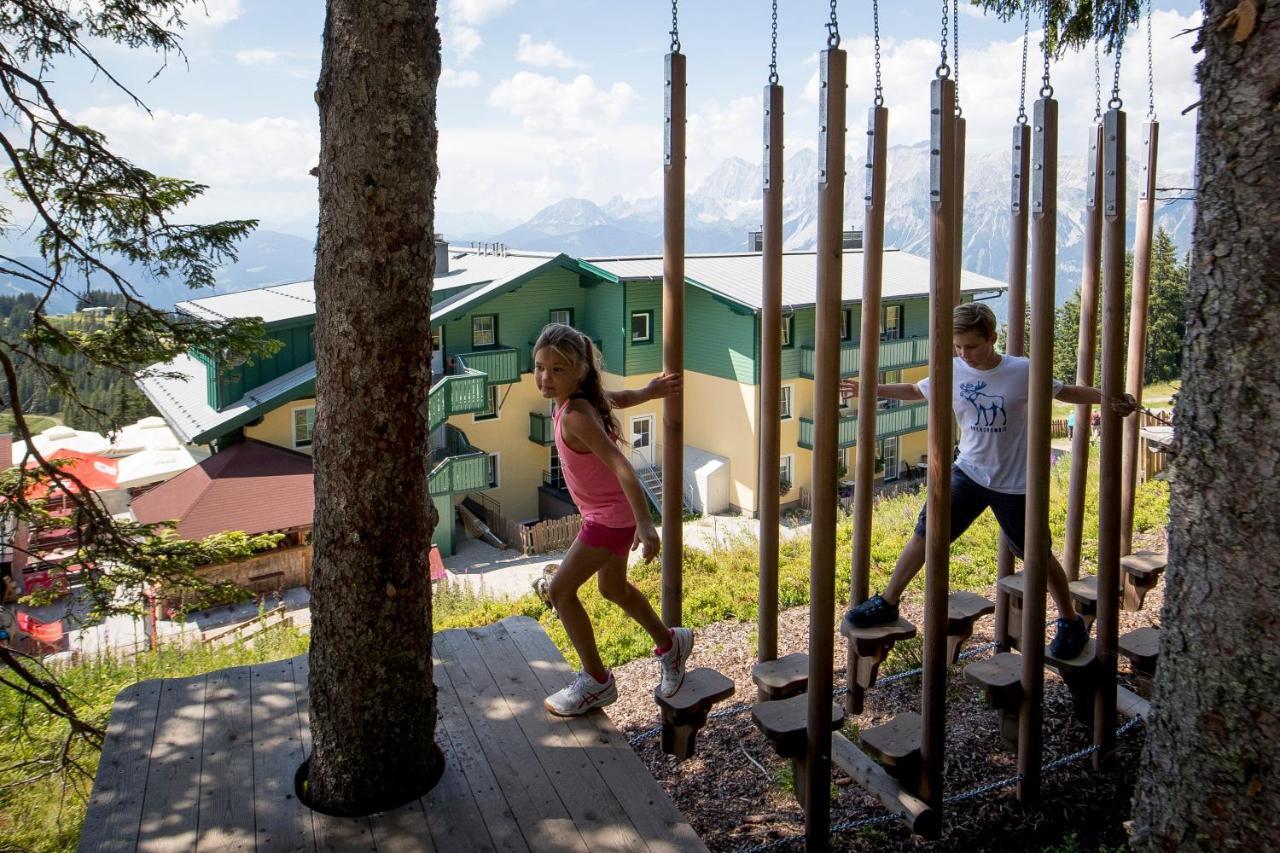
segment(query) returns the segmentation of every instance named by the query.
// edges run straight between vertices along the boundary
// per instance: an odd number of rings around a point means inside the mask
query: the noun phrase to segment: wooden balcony
[[[541,446],[552,446],[555,441],[553,420],[551,416],[543,413],[531,412],[529,436],[530,441]]]
[[[879,366],[880,371],[901,369],[920,366],[927,364],[929,355],[929,344],[927,336],[921,336],[879,342],[880,351]],[[860,364],[860,344],[854,343],[841,344],[840,361],[840,376],[846,378],[858,375]],[[800,376],[810,379],[814,378],[815,351],[812,346],[800,346],[801,359]]]
[[[876,416],[876,439],[880,440],[914,432],[927,428],[928,408],[927,402],[919,402],[879,411]],[[856,413],[841,417],[839,424],[839,447],[844,448],[855,446],[857,439],[857,418]],[[802,448],[813,450],[813,422],[811,418],[801,417],[798,444]]]
[[[454,356],[462,367],[484,373],[488,384],[510,384],[520,381],[520,362],[519,353],[515,348],[505,347],[470,352]]]

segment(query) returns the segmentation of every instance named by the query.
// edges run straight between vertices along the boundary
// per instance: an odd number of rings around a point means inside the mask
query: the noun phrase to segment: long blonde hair
[[[590,403],[600,416],[606,431],[616,441],[621,433],[620,426],[602,386],[600,374],[602,370],[602,358],[590,337],[566,324],[552,323],[544,327],[533,348],[534,354],[543,349],[552,349],[573,366],[585,369],[579,390],[570,397],[584,399]]]

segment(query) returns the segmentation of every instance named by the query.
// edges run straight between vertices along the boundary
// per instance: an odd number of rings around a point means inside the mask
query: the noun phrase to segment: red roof
[[[176,533],[182,540],[197,540],[223,531],[240,531],[253,534],[311,526],[314,513],[314,487],[313,464],[310,456],[254,440],[245,440],[219,452],[179,475],[135,499],[132,508],[135,518],[145,524],[177,519]]]

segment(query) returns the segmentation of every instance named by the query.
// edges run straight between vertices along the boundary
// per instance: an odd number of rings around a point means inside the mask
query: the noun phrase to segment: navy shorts
[[[963,534],[986,508],[990,507],[1001,530],[1009,541],[1015,554],[1019,557],[1023,555],[1025,536],[1025,518],[1026,494],[1010,494],[994,491],[975,482],[957,467],[953,467],[951,475],[950,520],[950,541],[953,542]],[[923,538],[926,534],[926,507],[921,508],[914,533]]]

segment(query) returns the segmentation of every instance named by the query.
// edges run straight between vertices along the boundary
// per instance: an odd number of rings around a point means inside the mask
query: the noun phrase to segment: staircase
[[[636,451],[632,450],[631,455],[631,461],[641,485],[650,502],[657,511],[661,512],[662,504],[663,475],[661,465],[655,462],[650,462]],[[686,515],[694,512],[689,485],[685,484],[682,506]],[[655,454],[656,458],[660,458],[660,450]]]

